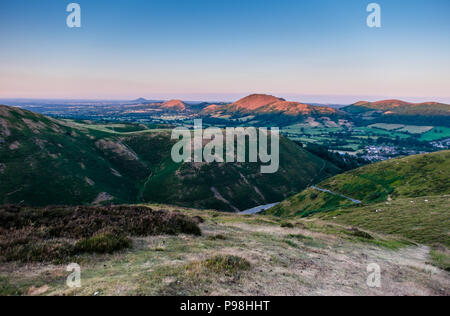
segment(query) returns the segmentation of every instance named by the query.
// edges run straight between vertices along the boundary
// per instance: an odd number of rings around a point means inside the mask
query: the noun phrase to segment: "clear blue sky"
[[[307,102],[347,102],[365,99],[396,97],[414,101],[435,100],[450,102],[450,0],[377,0],[382,9],[382,28],[376,29],[368,28],[366,6],[373,1],[350,0],[128,0],[0,0],[0,98],[133,98],[141,96],[151,98],[173,98],[204,100],[234,99],[250,93],[267,93]],[[82,29],[69,29],[66,25],[66,6],[71,2],[80,3],[82,12]]]

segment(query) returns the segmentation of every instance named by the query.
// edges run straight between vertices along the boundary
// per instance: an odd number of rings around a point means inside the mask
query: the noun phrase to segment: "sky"
[[[141,97],[156,99],[180,98],[185,100],[232,101],[252,93],[268,93],[291,100],[322,103],[351,103],[360,100],[371,101],[388,98],[400,98],[412,102],[431,101],[450,102],[450,0],[375,0],[381,7],[381,28],[368,28],[366,21],[368,14],[366,7],[372,1],[356,0],[135,0],[0,0],[0,98],[131,99]],[[81,6],[81,28],[68,28],[66,7],[72,1]]]

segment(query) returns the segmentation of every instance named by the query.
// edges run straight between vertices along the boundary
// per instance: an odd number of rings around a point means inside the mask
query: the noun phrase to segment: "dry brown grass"
[[[190,216],[201,215],[205,221],[200,225],[204,236],[196,237],[191,235],[169,236],[156,236],[134,239],[134,250],[123,253],[80,258],[83,286],[79,289],[69,289],[64,285],[65,266],[57,266],[33,264],[25,266],[10,263],[0,266],[0,276],[8,278],[11,291],[17,289],[26,294],[30,287],[38,289],[47,284],[49,290],[43,295],[92,295],[97,292],[101,295],[338,295],[449,295],[450,283],[448,273],[430,265],[430,249],[425,246],[406,246],[392,250],[338,231],[345,231],[347,227],[331,225],[326,222],[293,220],[294,228],[281,228],[279,222],[270,217],[246,216],[174,208],[173,211],[179,211]],[[371,263],[378,263],[382,270],[382,288],[369,288],[366,283],[368,275],[366,266]],[[370,233],[376,239],[390,240],[391,237]],[[213,237],[224,235],[225,239]]]

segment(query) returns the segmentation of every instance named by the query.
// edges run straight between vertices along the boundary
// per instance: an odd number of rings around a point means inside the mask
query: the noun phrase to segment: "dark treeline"
[[[332,163],[344,171],[349,171],[361,167],[370,163],[371,162],[360,157],[347,154],[342,154],[335,152],[329,150],[328,147],[316,144],[307,144],[304,148],[309,152],[323,159]],[[299,142],[295,142],[299,145],[303,147],[303,144]]]
[[[424,126],[437,126],[450,127],[450,120],[448,116],[435,116],[405,115],[384,115],[369,121],[358,117],[352,118],[352,121],[358,126],[364,126],[378,123],[395,124],[413,125]]]

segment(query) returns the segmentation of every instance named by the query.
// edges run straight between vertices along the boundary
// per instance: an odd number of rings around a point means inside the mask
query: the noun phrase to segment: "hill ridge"
[[[182,111],[186,110],[186,104],[181,100],[175,99],[164,102],[161,106],[161,108],[166,109]]]
[[[322,115],[344,115],[345,113],[333,108],[324,106],[317,106],[299,102],[292,101],[288,101],[284,99],[269,95],[263,94],[252,94],[233,103],[219,106],[217,105],[211,105],[205,108],[201,114],[210,115],[240,113],[244,114],[267,115],[275,115],[279,114],[293,117],[297,116]]]

